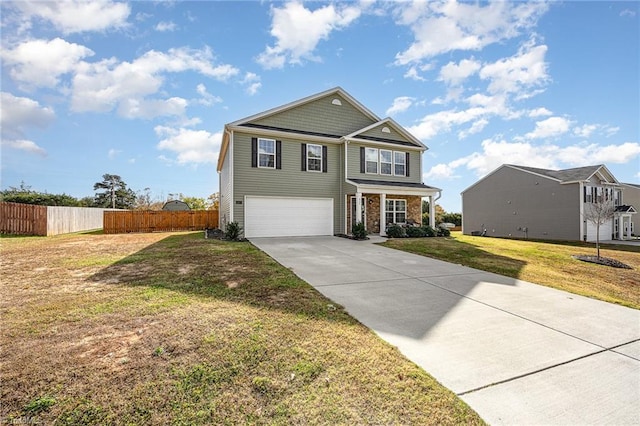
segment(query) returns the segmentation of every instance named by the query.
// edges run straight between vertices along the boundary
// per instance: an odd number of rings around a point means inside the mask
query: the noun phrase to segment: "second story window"
[[[392,175],[392,151],[388,150],[384,150],[380,149],[380,175]]]
[[[258,167],[263,168],[275,168],[275,140],[267,139],[263,139],[259,138],[258,141]]]
[[[366,173],[371,174],[378,174],[378,149],[374,148],[365,148],[365,167]]]
[[[397,176],[405,176],[406,174],[406,154],[403,152],[394,152],[394,175]]]
[[[322,145],[307,144],[307,171],[313,171],[322,172],[323,168],[322,167]]]

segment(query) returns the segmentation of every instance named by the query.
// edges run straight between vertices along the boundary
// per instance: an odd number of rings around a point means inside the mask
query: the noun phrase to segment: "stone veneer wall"
[[[367,231],[370,233],[380,233],[380,194],[363,194],[363,197],[366,198],[366,207],[367,211],[366,224]],[[422,211],[422,198],[417,196],[411,196],[387,194],[386,199],[403,199],[407,200],[407,219],[411,219],[419,224],[421,223]],[[351,198],[352,194],[347,197],[349,201],[347,215],[348,233],[351,233]]]

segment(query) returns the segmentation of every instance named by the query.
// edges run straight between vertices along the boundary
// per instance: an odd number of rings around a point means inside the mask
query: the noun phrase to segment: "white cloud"
[[[437,164],[424,174],[425,179],[451,179],[457,176],[458,168],[463,167],[475,173],[478,177],[482,177],[504,164],[510,164],[550,169],[558,169],[584,166],[605,163],[615,163],[622,164],[627,163],[640,156],[640,144],[636,142],[628,142],[617,145],[601,145],[597,144],[560,146],[551,144],[535,145],[529,142],[509,142],[502,140],[487,139],[482,142],[482,152],[476,152],[448,163]]]
[[[591,124],[584,124],[586,125],[574,127],[573,132],[575,136],[587,138],[599,127],[597,125]]]
[[[473,123],[471,127],[465,130],[458,131],[458,138],[463,139],[469,136],[469,135],[476,134],[482,131],[490,122],[485,118],[481,118]]]
[[[111,148],[113,149],[109,149],[108,154],[107,154],[109,159],[112,160],[116,158],[122,151],[120,150],[115,149]]]
[[[206,106],[210,106],[216,103],[220,103],[224,100],[218,96],[213,95],[208,92],[206,86],[201,83],[197,85],[196,90],[201,97],[202,98],[198,100],[198,104],[199,103]]]
[[[541,107],[529,111],[527,115],[531,118],[535,118],[539,117],[552,115],[553,113],[547,109],[543,107]]]
[[[255,95],[262,85],[261,81],[261,77],[256,74],[251,72],[247,72],[244,78],[241,83],[247,86],[245,90],[251,96]]]
[[[131,11],[129,5],[123,2],[68,0],[55,2],[31,1],[23,1],[15,2],[15,6],[23,13],[25,19],[39,18],[51,22],[55,28],[65,34],[92,31],[103,31],[120,28],[127,25],[127,19]]]
[[[196,164],[205,163],[214,164],[217,159],[222,139],[222,133],[220,132],[213,134],[203,130],[194,130],[182,128],[174,128],[163,126],[156,126],[154,129],[159,138],[163,138],[157,145],[157,149],[171,151],[177,154],[177,163],[182,165],[189,164]],[[161,155],[166,161],[167,157]]]
[[[515,37],[534,26],[539,18],[549,7],[543,2],[514,3],[510,2],[492,2],[485,5],[481,3],[470,3],[444,0],[431,2],[416,1],[400,4],[396,11],[397,23],[411,28],[415,40],[405,51],[396,54],[396,64],[405,65],[421,61],[437,55],[456,50],[479,50],[490,44]]]
[[[173,22],[169,21],[170,22],[166,22],[162,21],[163,22],[160,22],[156,25],[155,30],[161,32],[171,32],[176,30],[177,29],[177,25]]]
[[[458,86],[466,79],[477,72],[481,67],[481,63],[472,58],[473,59],[467,59],[461,60],[458,64],[451,62],[441,68],[438,80],[443,81],[448,85]]]
[[[6,92],[0,92],[0,104],[2,112],[0,115],[0,124],[2,145],[14,149],[16,149],[43,156],[46,156],[46,151],[34,142],[25,138],[27,130],[34,127],[41,128],[46,128],[55,118],[55,114],[52,108],[46,107],[42,107],[38,102],[28,98],[22,97],[18,97]]]
[[[558,136],[567,133],[569,130],[572,122],[566,118],[554,116],[541,121],[536,122],[534,130],[526,134],[525,137],[529,139],[549,138]]]
[[[59,38],[51,40],[33,40],[24,42],[11,49],[3,50],[0,55],[4,61],[5,66],[9,67],[11,76],[14,80],[27,86],[46,87],[57,87],[61,75],[73,72],[79,65],[83,58],[94,55],[93,51],[84,46],[68,42]]]
[[[636,16],[636,11],[635,11],[631,9],[626,9],[621,12],[620,12],[619,16],[624,17],[630,17],[632,18]]]
[[[124,99],[119,103],[118,112],[120,116],[131,119],[139,118],[146,119],[151,119],[155,117],[166,116],[184,116],[188,103],[185,99],[178,97],[173,97],[168,99],[138,99],[132,98]]]
[[[602,134],[608,137],[612,136],[619,131],[619,127],[613,127],[608,125],[596,124],[585,124],[581,126],[577,126],[573,128],[573,134],[578,137],[585,138],[589,138],[592,134],[596,133]]]
[[[173,48],[166,52],[149,51],[132,62],[118,62],[115,58],[107,59],[94,63],[82,63],[78,67],[72,83],[71,110],[78,112],[90,111],[103,112],[110,111],[117,107],[119,113],[126,118],[151,118],[158,115],[183,115],[187,102],[183,99],[174,97],[169,99],[145,99],[159,92],[164,82],[164,74],[188,71],[194,71],[221,81],[225,81],[239,72],[235,67],[225,64],[213,65],[213,56],[209,48],[198,50],[183,48]]]
[[[2,140],[2,146],[18,150],[25,151],[29,153],[38,155],[44,157],[48,154],[45,150],[34,142],[29,140],[22,140]]]
[[[416,99],[411,97],[405,96],[397,97],[393,100],[393,103],[391,107],[386,110],[386,115],[391,116],[395,115],[395,114],[403,112],[410,108],[415,100]]]
[[[303,60],[316,61],[320,59],[314,54],[317,44],[322,40],[327,40],[332,31],[347,27],[360,16],[361,11],[356,5],[327,5],[312,11],[304,7],[300,1],[292,1],[285,4],[282,8],[272,7],[272,24],[270,34],[276,38],[275,45],[266,47],[264,51],[255,59],[266,69],[281,68],[286,64],[302,64]]]
[[[403,77],[405,78],[409,78],[418,81],[426,81],[426,79],[419,74],[416,66],[411,66],[406,72]]]
[[[533,42],[526,42],[519,50],[517,54],[511,57],[502,59],[491,64],[484,65],[479,73],[480,77],[489,81],[488,92],[493,94],[500,93],[514,93],[520,99],[524,99],[540,92],[531,93],[527,91],[543,86],[549,79],[545,57],[547,50],[547,46],[543,45],[534,45]]]

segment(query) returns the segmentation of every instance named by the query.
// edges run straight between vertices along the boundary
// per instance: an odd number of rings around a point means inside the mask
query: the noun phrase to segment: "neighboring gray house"
[[[623,193],[627,192],[625,186],[619,183],[604,165],[600,165],[560,170],[552,170],[504,164],[462,192],[463,234],[483,233],[488,236],[564,240],[575,240],[596,241],[596,229],[594,224],[585,219],[584,214],[589,203],[598,197],[612,200],[617,210],[613,219],[600,227],[600,238],[604,240],[613,239],[629,239],[633,230],[633,220],[636,210],[631,204],[623,202]]]
[[[329,235],[350,233],[353,223],[363,222],[370,233],[383,233],[390,223],[421,222],[421,202],[423,197],[429,197],[431,209],[441,190],[422,184],[422,154],[428,148],[391,118],[380,119],[342,89],[337,87],[302,99],[225,125],[217,168],[220,182],[220,226],[223,230],[228,222],[238,222],[244,229],[245,237]]]

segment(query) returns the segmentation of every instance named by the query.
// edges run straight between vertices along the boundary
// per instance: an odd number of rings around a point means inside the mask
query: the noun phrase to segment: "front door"
[[[356,197],[352,195],[351,200],[351,226],[355,225],[356,221]],[[366,205],[367,205],[365,196],[361,198],[362,212],[362,220],[365,225],[365,229],[366,227],[366,222],[367,224],[366,217]]]

